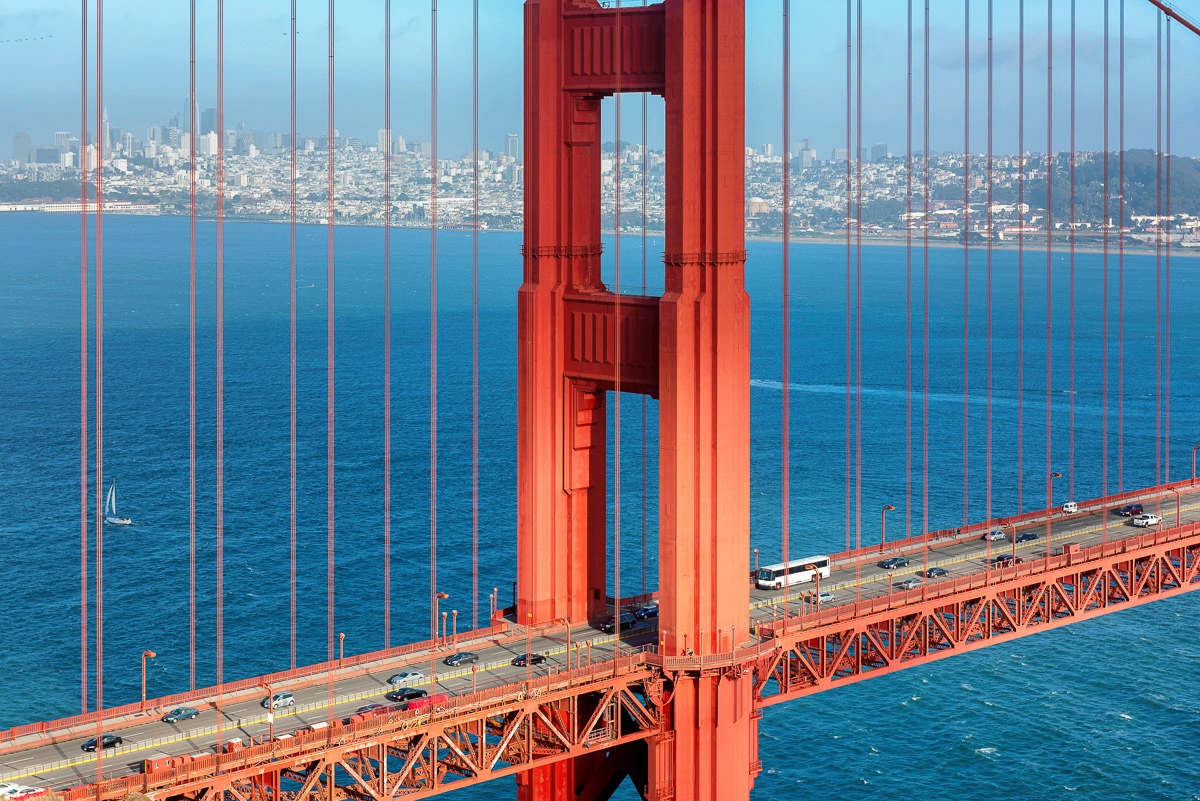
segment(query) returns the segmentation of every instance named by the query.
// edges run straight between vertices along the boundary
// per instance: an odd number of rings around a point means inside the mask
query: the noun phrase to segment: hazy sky
[[[54,130],[80,131],[80,0],[1,0],[0,21],[0,158],[9,156],[13,132],[28,131],[36,143],[51,143]],[[104,25],[104,94],[111,124],[144,138],[147,126],[164,124],[177,112],[186,129],[189,52],[189,3],[183,0],[107,0]],[[272,131],[288,130],[290,0],[228,0],[225,5],[225,125]],[[846,145],[846,6],[838,0],[792,0],[792,140],[811,138],[821,158]],[[971,150],[984,151],[987,131],[987,0],[931,0],[931,148],[961,151],[964,137],[964,10],[970,3]],[[896,154],[905,152],[907,72],[907,0],[863,0],[863,145],[885,141]],[[336,12],[336,126],[343,136],[358,136],[373,144],[383,118],[383,0],[339,0]],[[519,0],[480,0],[480,147],[500,149],[505,132],[521,130],[522,4]],[[392,128],[409,139],[429,139],[430,7],[428,0],[392,0]],[[782,143],[782,0],[747,0],[747,144]],[[439,155],[456,157],[471,148],[471,0],[439,0]],[[1128,147],[1153,147],[1155,135],[1157,13],[1147,0],[1126,0],[1126,110]],[[298,0],[299,126],[302,135],[319,135],[326,130],[327,10],[326,0]],[[1077,0],[1078,149],[1102,146],[1103,0]],[[995,0],[995,150],[1010,153],[1017,149],[1018,0]],[[1200,38],[1174,24],[1172,114],[1175,152],[1200,153]],[[1046,150],[1047,0],[1026,0],[1025,105],[1027,150]],[[1070,0],[1054,1],[1054,147],[1069,148]],[[198,97],[201,108],[215,105],[216,0],[198,0]],[[923,0],[916,0],[914,28],[915,147],[921,148]],[[622,106],[623,140],[641,139],[640,97],[627,97]],[[1117,15],[1121,0],[1112,0],[1112,147],[1116,147]],[[650,99],[650,144],[661,144],[662,102]],[[1178,0],[1180,10],[1200,18],[1200,0]],[[94,93],[94,39],[88,56],[92,64],[89,92]]]

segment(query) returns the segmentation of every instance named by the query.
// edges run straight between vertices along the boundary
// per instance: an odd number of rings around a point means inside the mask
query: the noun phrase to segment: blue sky
[[[36,141],[49,142],[55,130],[80,130],[80,3],[73,0],[3,0],[0,17],[0,156],[7,157],[15,131],[28,131]],[[181,0],[107,0],[105,11],[105,97],[111,124],[144,136],[147,126],[165,123],[174,112],[185,116],[188,79],[188,3]],[[288,126],[289,0],[226,2],[226,124],[282,132]],[[812,138],[822,159],[845,143],[846,11],[844,3],[792,0],[792,139]],[[931,0],[931,143],[934,150],[962,150],[964,134],[964,1],[971,10],[971,150],[981,152],[986,145],[986,0]],[[339,0],[336,15],[336,126],[342,134],[373,140],[383,122],[383,0]],[[896,154],[905,152],[907,0],[863,0],[863,145],[885,141]],[[481,147],[498,149],[506,132],[521,130],[522,4],[519,0],[481,0]],[[392,0],[392,129],[412,139],[429,138],[430,9],[428,0]],[[747,144],[782,143],[782,0],[747,0]],[[472,0],[439,0],[439,153],[454,157],[470,149]],[[1154,144],[1156,12],[1147,0],[1126,0],[1127,144],[1132,147]],[[299,127],[303,134],[320,135],[326,128],[327,4],[324,0],[299,0]],[[1078,148],[1092,150],[1101,146],[1102,0],[1077,0]],[[995,151],[1014,152],[1017,145],[1017,1],[995,0]],[[1174,43],[1173,128],[1176,152],[1200,155],[1200,40],[1175,25]],[[1026,149],[1046,149],[1047,0],[1026,0]],[[1054,2],[1055,149],[1068,149],[1070,0]],[[202,108],[215,103],[215,0],[198,0],[198,97]],[[916,0],[915,138],[921,144],[922,0]],[[622,101],[622,139],[641,138],[640,97]],[[650,100],[650,143],[661,143],[662,101]],[[1113,147],[1116,128],[1116,13],[1120,0],[1110,0],[1113,16]],[[1179,0],[1181,10],[1200,17],[1200,0]]]

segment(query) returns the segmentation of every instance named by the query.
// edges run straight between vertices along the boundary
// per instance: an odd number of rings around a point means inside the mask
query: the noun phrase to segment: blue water
[[[756,799],[872,799],[901,794],[930,799],[1200,799],[1200,769],[1193,758],[1200,720],[1193,678],[1200,663],[1200,597],[1192,594],[770,708],[762,722]],[[79,712],[79,229],[76,217],[8,214],[0,218],[0,672],[0,727]],[[186,689],[188,680],[188,242],[186,219],[108,217],[104,226],[104,477],[117,480],[120,509],[137,523],[104,537],[104,702],[114,706],[137,698],[140,652],[154,649],[148,687],[154,696]],[[906,392],[905,249],[873,246],[862,251],[862,512],[850,514],[850,538],[878,539],[878,509],[893,502],[888,536],[975,519],[986,515],[986,258],[981,249],[971,259],[967,498],[963,486],[963,260],[959,249],[930,251],[929,503],[922,506],[922,255],[914,253],[913,391]],[[231,224],[225,230],[225,677],[248,676],[288,666],[288,239],[285,225]],[[336,234],[336,627],[352,654],[383,646],[383,287],[381,230],[345,227]],[[792,551],[828,552],[845,547],[845,250],[837,245],[796,245],[792,253],[791,489]],[[428,623],[429,485],[429,232],[397,231],[393,238],[392,644],[426,636]],[[480,236],[480,616],[493,586],[507,604],[515,571],[515,299],[521,276],[518,233]],[[438,583],[466,625],[471,619],[471,299],[469,234],[441,233],[438,251]],[[299,662],[326,658],[326,231],[307,226],[299,231]],[[1052,452],[1056,502],[1101,493],[1102,257],[1080,253],[1077,274],[1074,472],[1069,457],[1068,261],[1054,257]],[[764,558],[779,553],[781,338],[780,244],[750,243],[747,282],[753,305],[752,528]],[[1126,257],[1123,476],[1117,477],[1117,261],[1111,258],[1112,356],[1108,490],[1152,484],[1155,480],[1155,259],[1144,255]],[[214,225],[199,227],[198,458],[199,683],[213,681],[215,452]],[[1017,511],[1017,257],[1008,249],[994,256],[993,508],[998,515]],[[1200,261],[1180,257],[1173,262],[1171,477],[1184,477],[1200,433],[1196,399],[1200,378],[1195,310],[1200,302]],[[1046,255],[1032,251],[1025,260],[1023,509],[1045,500]],[[642,590],[642,544],[655,553],[654,454],[648,461],[649,503],[642,509],[642,398],[625,397],[621,406],[621,591]],[[621,240],[622,285],[641,290],[641,238]],[[661,289],[660,240],[649,239],[647,287]],[[462,798],[512,798],[511,782],[461,791]],[[912,399],[911,496],[906,485],[906,400]],[[655,442],[656,404],[646,403],[649,442]],[[644,582],[657,583],[651,555]],[[611,239],[605,269],[616,270]]]

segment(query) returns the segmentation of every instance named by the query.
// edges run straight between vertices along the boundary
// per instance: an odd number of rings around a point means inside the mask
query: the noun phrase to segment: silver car
[[[899,583],[900,588],[907,590],[914,589],[921,586],[923,583],[922,579],[916,576],[905,579]]]

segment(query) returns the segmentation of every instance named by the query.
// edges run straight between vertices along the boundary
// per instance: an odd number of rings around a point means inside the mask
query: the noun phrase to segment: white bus
[[[815,581],[818,573],[824,578],[828,578],[830,574],[830,561],[828,556],[820,555],[762,567],[758,570],[757,587],[761,589],[781,589],[785,583],[789,585],[805,582]],[[816,569],[807,569],[809,565]]]

